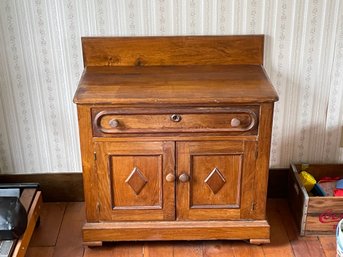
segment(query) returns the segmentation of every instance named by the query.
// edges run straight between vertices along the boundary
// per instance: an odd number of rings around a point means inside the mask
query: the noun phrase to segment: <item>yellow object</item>
[[[317,183],[315,179],[312,175],[305,171],[301,171],[299,175],[300,177],[300,179],[305,188],[306,188],[307,192],[310,192],[316,183]]]

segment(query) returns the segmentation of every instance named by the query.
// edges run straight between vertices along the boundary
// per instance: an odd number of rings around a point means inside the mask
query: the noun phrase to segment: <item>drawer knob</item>
[[[167,173],[166,180],[167,182],[171,182],[175,181],[175,175],[173,173],[169,173],[168,175]]]
[[[231,126],[234,127],[238,127],[240,124],[241,123],[239,119],[235,118],[232,118],[231,122]]]
[[[177,122],[181,121],[182,117],[181,119],[181,115],[177,114],[172,114],[170,117],[171,121]]]
[[[183,183],[188,182],[190,178],[189,175],[185,174],[187,173],[183,173],[179,176],[179,180]]]
[[[119,126],[119,121],[115,119],[111,119],[109,122],[109,126],[113,128],[115,128]]]

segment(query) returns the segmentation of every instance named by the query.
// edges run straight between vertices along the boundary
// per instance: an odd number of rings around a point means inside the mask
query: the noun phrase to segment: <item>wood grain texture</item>
[[[164,179],[168,173],[174,173],[175,162],[174,151],[175,146],[173,142],[136,142],[132,143],[120,142],[109,142],[105,143],[97,143],[95,149],[97,156],[97,172],[99,192],[99,200],[101,204],[99,214],[99,219],[105,221],[116,221],[120,220],[124,221],[161,220],[174,220],[175,216],[175,188],[174,183],[170,183]],[[129,185],[127,181],[135,167],[140,170],[141,176],[137,176],[137,181]],[[146,184],[142,185],[142,190],[138,193],[131,187],[140,186],[136,183],[142,181],[141,175],[146,179]]]
[[[319,236],[319,240],[326,257],[336,257],[336,238],[333,236]]]
[[[261,65],[263,62],[263,49],[264,35],[252,35],[250,36],[197,36],[151,37],[126,37],[82,38],[83,57],[85,66],[145,66],[178,65],[186,65],[195,64],[199,65],[210,64],[254,64]]]
[[[288,180],[289,204],[292,211],[293,216],[296,222],[296,225],[301,236],[305,235],[305,227],[306,221],[307,209],[309,198],[309,197],[304,186],[300,183],[300,179],[295,170],[291,167],[289,174]]]
[[[161,257],[159,256],[168,257],[174,257],[174,248],[178,246],[174,244],[172,244],[169,242],[148,242],[144,244],[144,257]]]
[[[203,257],[233,257],[235,256],[234,251],[232,247],[232,243],[229,241],[204,241],[203,244]]]
[[[36,228],[29,245],[33,247],[37,246],[53,246],[56,244],[60,228],[65,211],[67,204],[65,203],[43,203],[40,218],[40,225]]]
[[[303,185],[300,180],[299,173],[301,170],[301,164],[291,164],[289,180],[290,204],[294,212],[296,221],[302,235],[321,235],[330,234],[334,235],[336,231],[336,227],[338,223],[343,217],[343,202],[341,197],[333,197],[327,196],[323,197],[317,196],[310,196]],[[326,176],[331,177],[342,177],[343,165],[339,164],[310,164],[306,170],[318,180]]]
[[[181,240],[203,240],[226,239],[268,239],[270,235],[270,228],[267,221],[257,221],[236,220],[232,221],[181,221],[175,222],[171,221],[151,222],[113,222],[91,223],[86,223],[83,228],[83,238],[85,242],[100,241],[131,241],[135,240],[144,241],[148,241]]]
[[[183,142],[177,143],[177,168],[177,177],[184,173],[190,175],[190,182],[177,184],[177,200],[178,219],[183,220],[217,220],[240,219],[240,192],[246,188],[241,189],[242,161],[244,151],[243,142],[237,141],[206,142],[201,141],[197,142]],[[219,171],[225,179],[222,181],[222,186],[218,192],[214,193],[209,185],[205,180],[215,168]]]
[[[101,111],[95,115],[93,123],[93,128],[95,136],[103,136],[103,134],[134,133],[149,133],[158,132],[162,133],[179,132],[227,132],[244,132],[244,134],[257,134],[256,128],[258,108],[254,107],[244,109],[239,106],[234,106],[231,108],[225,108],[209,109],[202,108],[198,110],[180,109],[181,110],[173,109],[168,112],[170,113],[160,114],[155,114],[156,109],[144,114],[135,114],[131,112],[129,115],[121,114],[113,114],[119,110],[117,109],[111,111],[108,107],[106,111]],[[239,125],[235,126],[231,124],[234,119],[238,120]],[[117,124],[114,128],[110,123],[116,120]],[[174,121],[173,117],[177,115],[179,121]],[[191,111],[201,111],[201,113],[188,113]]]
[[[325,257],[325,253],[322,246],[321,242],[315,239],[311,239],[313,240],[306,240],[307,247],[309,252],[309,256],[314,257]]]
[[[260,257],[265,256],[263,252],[263,250],[262,246],[250,245],[249,245],[245,242],[233,242],[232,245],[232,249],[235,257],[236,256],[240,256],[244,257],[253,256]]]
[[[292,248],[293,251],[291,256],[298,257],[335,257],[336,245],[335,236],[324,236],[298,237],[298,233],[295,226],[291,212],[285,199],[269,199],[267,214],[273,212],[277,214],[277,222],[271,221],[272,225],[277,228],[271,230],[271,238],[279,238],[278,243],[274,243],[265,253],[263,249],[269,245],[258,246],[236,241],[199,241],[191,243],[187,243],[176,241],[154,242],[146,242],[142,243],[132,242],[121,242],[104,244],[102,247],[84,247],[84,252],[73,252],[74,255],[66,255],[66,253],[59,250],[55,251],[56,246],[39,246],[29,247],[26,256],[31,257],[38,257],[42,256],[47,257],[62,257],[66,256],[81,257],[106,257],[110,256],[133,257],[141,257],[145,256],[150,257],[174,257],[174,251],[181,254],[183,251],[191,256],[195,254],[196,257],[201,249],[200,256],[207,257],[229,257],[233,256],[237,257],[264,256],[285,256],[283,251],[287,254],[286,249]],[[63,222],[70,224],[77,219],[76,215],[84,219],[84,213],[79,213],[75,215],[66,214],[60,222],[61,227]],[[56,233],[52,230],[58,230],[58,226],[50,229],[50,231],[46,229],[42,230],[36,230],[34,234],[41,234],[38,238],[42,238],[50,233]],[[59,203],[51,203],[57,207],[49,207],[46,211],[46,215],[54,217],[53,211],[59,207]],[[67,234],[60,230],[58,238],[67,237],[66,240],[71,240],[70,236],[74,236],[74,234]],[[72,239],[76,247],[82,247],[82,242],[80,237],[77,241]],[[80,203],[69,203],[69,207],[75,205],[79,207]],[[48,205],[44,204],[42,210]],[[183,257],[188,255],[179,255]],[[44,226],[43,222],[40,226]],[[280,235],[275,234],[280,232]],[[288,241],[284,239],[287,237]],[[72,221],[67,220],[72,219]]]
[[[25,188],[21,194],[20,199],[20,200],[26,211],[29,212],[30,208],[31,205],[35,198],[35,195],[37,191],[37,189],[33,189],[27,188],[26,189]]]
[[[271,243],[262,246],[263,250],[265,256],[293,256],[293,251],[291,245],[290,245],[288,236],[285,232],[285,228],[283,224],[281,213],[275,205],[279,205],[277,201],[269,201],[268,206],[269,209],[268,214],[268,220],[270,224],[271,228]]]
[[[174,246],[174,257],[181,257],[185,256],[192,257],[202,257],[203,255],[202,243],[200,242],[181,242]]]
[[[85,205],[82,203],[68,203],[61,226],[58,238],[55,246],[54,255],[52,256],[83,256],[84,250],[82,243],[81,229],[85,219]]]
[[[36,247],[30,246],[27,251],[25,256],[28,257],[53,257],[54,249],[54,247],[45,247],[47,246],[41,247]]]
[[[277,205],[272,204],[271,208],[275,209],[280,216],[280,220],[282,220],[282,223],[289,240],[292,249],[295,256],[307,257],[316,256],[325,256],[322,249],[321,250],[321,245],[317,237],[301,237],[295,221],[291,210],[287,203],[286,198],[281,200],[277,200]]]
[[[273,112],[274,104],[269,104],[265,103],[261,105],[259,125],[259,132],[258,136],[259,138],[256,155],[257,154],[255,175],[254,196],[254,219],[265,219],[266,207],[268,178],[270,150],[271,144],[271,136],[273,117]]]
[[[36,226],[36,224],[40,214],[42,202],[42,198],[41,191],[36,191],[36,189],[24,189],[24,191],[28,190],[28,193],[23,193],[23,202],[25,199],[26,203],[23,204],[31,207],[26,211],[28,211],[27,216],[28,224],[27,222],[27,227],[24,233],[17,242],[14,250],[12,254],[13,257],[24,257],[28,248],[32,235]],[[28,195],[31,195],[32,198],[29,198]],[[35,191],[35,194],[31,194],[34,193]],[[28,204],[31,203],[31,205]]]
[[[86,130],[80,124],[81,148],[87,152],[82,157],[86,170],[85,175],[86,207],[91,200],[92,215],[83,228],[84,242],[145,240],[246,239],[253,243],[269,243],[270,229],[265,217],[271,129],[273,114],[273,104],[278,97],[268,78],[262,65],[263,36],[210,37],[146,37],[124,38],[84,38],[83,43],[85,69],[73,100],[80,108],[79,117]],[[215,140],[218,135],[223,136],[220,142]],[[169,173],[174,179],[165,180]],[[98,186],[93,189],[92,185],[96,180]],[[202,55],[196,56],[200,51]]]
[[[121,257],[142,257],[146,256],[143,249],[143,244],[135,242],[131,243],[111,244],[110,244],[100,247],[91,247],[93,248],[87,247],[85,248],[84,257],[106,257],[110,256]]]
[[[96,176],[96,172],[94,172],[94,166],[93,162],[94,158],[94,151],[93,147],[89,147],[92,145],[92,133],[91,124],[89,124],[90,111],[88,107],[77,105],[78,120],[79,128],[83,128],[79,130],[80,143],[80,147],[82,158],[82,168],[83,180],[84,194],[85,202],[87,203],[85,207],[86,215],[88,221],[98,221],[98,206],[98,185]],[[89,190],[90,187],[93,190]]]
[[[338,177],[342,176],[343,166],[343,164],[329,164],[331,163],[323,164],[315,164],[310,163],[312,164],[307,164],[307,166],[306,171],[310,173],[314,178],[318,180],[323,177],[325,176],[330,177]],[[293,169],[298,171],[299,173],[301,170],[301,164],[294,164],[291,166],[295,167]]]
[[[241,203],[240,207],[241,213],[241,219],[248,219],[254,217],[255,213],[255,190],[256,184],[259,179],[255,174],[256,168],[256,163],[258,147],[258,142],[254,141],[246,140],[244,143],[244,161],[242,164],[242,172],[243,170],[242,177],[241,190],[244,190],[244,194],[241,194]]]
[[[168,104],[176,106],[180,104],[207,105],[214,105],[271,102],[277,101],[278,97],[268,78],[264,72],[262,66],[252,65],[230,65],[228,66],[208,65],[202,66],[133,67],[86,67],[74,97],[74,102],[78,104],[117,104],[121,105],[126,104],[152,104],[156,105]]]

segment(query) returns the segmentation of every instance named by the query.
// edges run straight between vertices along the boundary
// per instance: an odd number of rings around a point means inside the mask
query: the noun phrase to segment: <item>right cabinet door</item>
[[[230,220],[249,219],[254,209],[253,197],[254,183],[254,170],[257,152],[256,141],[196,141],[194,142],[177,142],[177,174],[178,178],[177,193],[177,219],[182,220]]]

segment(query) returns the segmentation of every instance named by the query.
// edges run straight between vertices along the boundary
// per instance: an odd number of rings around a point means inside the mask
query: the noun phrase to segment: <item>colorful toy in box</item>
[[[299,176],[301,181],[308,193],[310,193],[310,192],[315,196],[343,196],[343,180],[339,177],[324,177],[320,179],[318,183],[317,182],[315,178],[309,173],[304,170],[300,172]]]
[[[309,192],[313,189],[313,188],[316,183],[317,183],[314,177],[309,173],[305,171],[301,171],[299,175],[301,181],[308,193]]]
[[[319,182],[318,182],[324,191],[326,196],[334,196],[334,191],[336,188],[336,182],[341,178],[337,177],[324,177],[320,179]]]
[[[343,196],[343,179],[341,179],[337,181],[336,184],[336,189],[334,191],[334,196]]]

